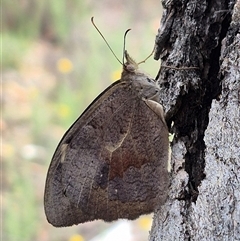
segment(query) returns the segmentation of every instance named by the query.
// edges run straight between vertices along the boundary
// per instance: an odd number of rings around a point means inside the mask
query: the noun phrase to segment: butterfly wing
[[[120,218],[135,219],[141,215],[149,213],[153,211],[157,204],[162,204],[166,197],[167,192],[168,180],[167,164],[168,156],[168,133],[166,127],[158,116],[141,100],[135,98],[134,102],[124,107],[127,114],[130,108],[132,113],[128,115],[128,127],[124,131],[124,139],[121,139],[121,143],[117,149],[111,150],[111,163],[107,178],[108,184],[105,196],[107,199],[103,212],[100,212],[100,218],[109,221],[115,220]],[[116,127],[112,126],[113,131]]]
[[[53,157],[47,177],[45,192],[45,211],[49,222],[56,226],[67,226],[97,219],[102,219],[106,221],[111,221],[121,218],[134,219],[143,214],[152,212],[158,203],[165,200],[168,183],[167,163],[168,155],[168,131],[162,120],[144,101],[137,97],[125,82],[119,81],[101,94],[72,126],[65,135],[59,145]]]
[[[96,136],[101,136],[102,129],[101,128],[108,117],[111,116],[113,106],[117,106],[118,100],[124,101],[131,96],[124,81],[117,81],[96,98],[92,103],[68,130],[63,137],[58,146],[53,156],[48,172],[46,182],[44,198],[44,206],[46,215],[49,222],[55,226],[68,226],[96,218],[87,217],[74,201],[67,196],[69,193],[69,185],[78,185],[82,185],[82,180],[86,181],[81,175],[82,171],[87,178],[92,177],[88,172],[94,171],[98,165],[97,154],[96,154],[101,146],[101,140]],[[77,177],[76,183],[72,184],[77,172],[80,167],[80,172]],[[75,163],[77,163],[78,167],[74,167]],[[88,188],[83,184],[85,190]],[[98,125],[94,130],[95,124]],[[114,97],[118,95],[118,99]]]

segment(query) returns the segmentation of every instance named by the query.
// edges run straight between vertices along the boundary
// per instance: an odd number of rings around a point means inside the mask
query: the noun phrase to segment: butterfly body
[[[169,183],[167,167],[168,163],[168,130],[164,118],[162,107],[159,103],[159,89],[154,80],[137,70],[134,61],[126,54],[127,62],[124,67],[121,79],[117,81],[100,94],[68,130],[60,142],[55,152],[50,165],[47,177],[44,201],[45,211],[48,221],[55,226],[68,226],[98,219],[106,221],[112,221],[122,218],[135,219],[141,215],[153,212],[156,207],[165,201],[167,194],[167,188]]]

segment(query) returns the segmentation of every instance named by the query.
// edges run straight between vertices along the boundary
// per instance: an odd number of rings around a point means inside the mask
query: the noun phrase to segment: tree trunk
[[[171,162],[171,184],[169,192],[169,197],[166,203],[156,211],[150,236],[150,240],[158,241],[163,240],[169,241],[186,240],[231,240],[240,240],[240,0],[211,0],[207,1],[193,0],[163,0],[164,13],[156,41],[157,48],[155,55],[155,59],[161,58],[162,64],[158,76],[158,81],[162,90],[161,96],[165,110],[167,122],[171,131],[175,135],[171,144],[172,153]]]

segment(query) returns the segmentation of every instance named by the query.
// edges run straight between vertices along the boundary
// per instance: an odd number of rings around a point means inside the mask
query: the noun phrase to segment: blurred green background
[[[52,155],[63,134],[74,121],[95,97],[109,85],[120,77],[122,67],[115,59],[100,36],[90,22],[90,17],[95,16],[95,22],[119,58],[122,59],[123,36],[126,29],[132,28],[127,38],[127,50],[138,63],[152,52],[161,14],[161,3],[157,0],[103,0],[99,1],[87,0],[74,0],[70,1],[56,0],[2,0],[2,108],[1,129],[3,137],[2,146],[2,214],[3,219],[2,240],[9,241],[52,241],[56,240],[61,241],[107,240],[106,235],[120,226],[125,227],[126,222],[114,222],[109,224],[99,221],[84,224],[68,228],[53,228],[46,220],[43,208],[43,197],[46,174]],[[133,240],[137,241],[146,240],[151,226],[151,216],[145,216],[133,222],[128,222],[122,234],[130,228],[129,238],[123,236],[120,240]],[[151,58],[140,68],[155,77],[160,64]]]

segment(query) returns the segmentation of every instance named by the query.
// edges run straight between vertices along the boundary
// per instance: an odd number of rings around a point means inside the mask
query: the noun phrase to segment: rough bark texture
[[[210,0],[206,1],[192,0],[163,0],[164,13],[156,40],[157,49],[155,59],[161,58],[162,66],[158,75],[158,80],[162,90],[161,96],[167,116],[167,122],[174,136],[172,144],[172,160],[171,183],[168,202],[156,211],[150,236],[150,240],[158,241],[163,240],[231,240],[240,240],[240,0],[233,1],[229,0]]]

